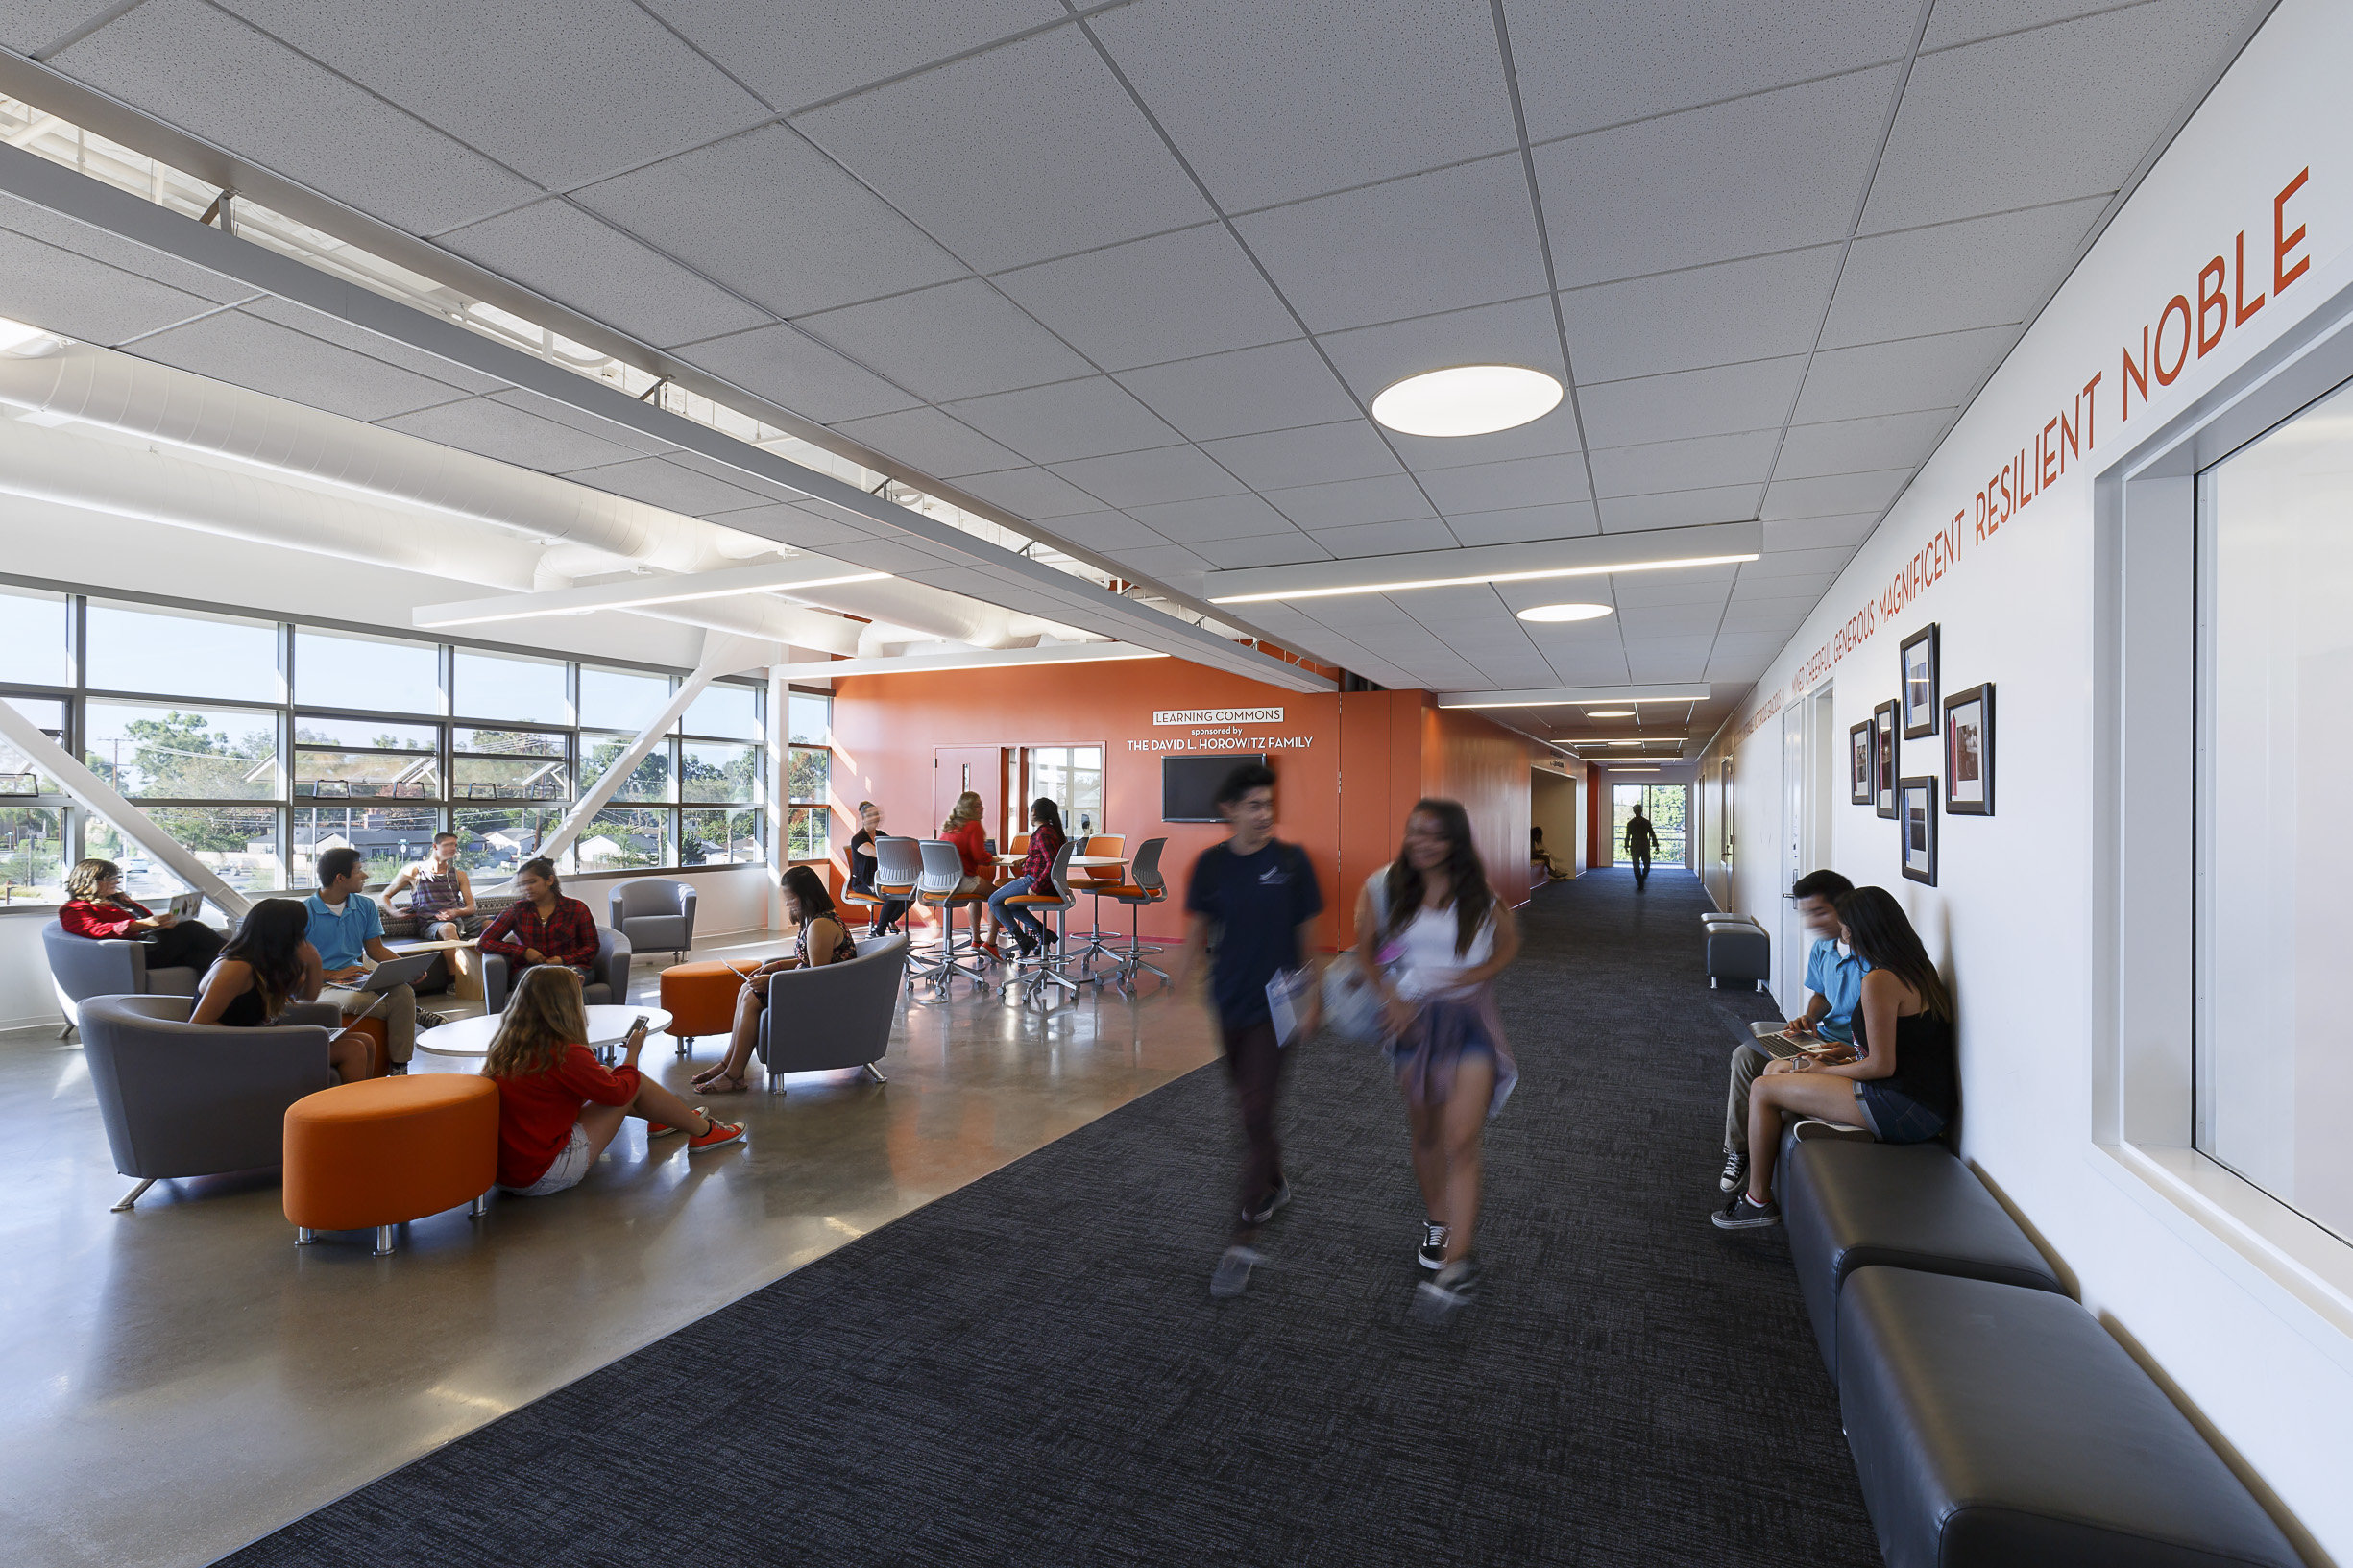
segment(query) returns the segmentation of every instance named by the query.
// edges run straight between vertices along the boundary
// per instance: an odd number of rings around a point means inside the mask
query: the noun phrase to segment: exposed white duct
[[[451,572],[455,557],[444,553],[425,570],[515,589],[548,590],[620,571],[699,572],[724,568],[770,554],[803,553],[768,539],[108,350],[77,344],[36,359],[0,354],[0,402],[33,414],[40,425],[88,425],[243,464],[264,466],[302,481],[337,488],[332,499],[364,508],[371,495],[400,504],[404,529],[414,525],[410,507],[432,508],[463,526],[469,551],[484,547],[484,523],[540,545],[522,580]],[[895,580],[835,587],[792,596],[802,604],[990,648],[1022,645],[1043,635],[1084,640],[1096,636],[923,584]],[[783,635],[751,628],[793,619],[788,603],[750,599],[629,613],[764,636]],[[843,633],[821,638],[794,632],[789,639],[804,646],[831,646]],[[267,541],[303,547],[299,534]],[[76,495],[45,494],[43,497],[85,504]],[[379,559],[361,549],[348,558]],[[141,511],[164,522],[173,516]]]

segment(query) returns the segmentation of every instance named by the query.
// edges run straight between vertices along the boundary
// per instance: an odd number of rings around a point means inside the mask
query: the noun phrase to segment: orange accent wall
[[[1528,741],[1473,714],[1437,711],[1420,691],[1299,694],[1172,659],[958,672],[840,678],[835,683],[833,795],[835,858],[854,829],[849,813],[861,798],[882,806],[889,831],[933,837],[933,760],[939,746],[1103,745],[1105,759],[1104,808],[1097,832],[1125,834],[1131,855],[1151,836],[1168,838],[1161,864],[1171,898],[1143,911],[1143,936],[1166,943],[1183,935],[1182,895],[1194,859],[1225,835],[1219,825],[1161,823],[1161,753],[1130,743],[1190,738],[1198,727],[1153,726],[1154,710],[1282,707],[1282,725],[1240,725],[1236,742],[1266,735],[1306,743],[1267,749],[1277,779],[1277,834],[1308,851],[1327,902],[1318,937],[1327,950],[1350,943],[1355,891],[1395,853],[1407,809],[1424,793],[1451,793],[1468,808],[1499,894],[1516,905],[1527,897]],[[1103,925],[1127,929],[1130,912],[1105,900]],[[1094,900],[1081,892],[1073,926],[1092,923]]]

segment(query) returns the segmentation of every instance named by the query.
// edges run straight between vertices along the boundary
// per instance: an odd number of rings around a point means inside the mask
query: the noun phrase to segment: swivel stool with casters
[[[1009,960],[1001,994],[1019,988],[1024,1003],[1042,1002],[1055,985],[1077,995],[1080,981],[1066,971],[1058,941],[1033,955]],[[1047,890],[1014,895],[1003,901],[1007,905],[1017,905],[1036,917],[1052,911],[1059,929],[1077,899],[1068,882],[1068,864],[1075,848],[1067,839],[1055,855],[1047,878]]]
[[[1163,947],[1140,943],[1140,916],[1142,907],[1164,903],[1168,893],[1158,868],[1167,841],[1164,837],[1149,839],[1142,845],[1128,868],[1128,874],[1124,883],[1104,892],[1131,910],[1130,941],[1125,950],[1112,950],[1119,960],[1111,977],[1122,989],[1131,993],[1139,971],[1148,971],[1168,981],[1167,973],[1143,960],[1143,954],[1163,953]]]

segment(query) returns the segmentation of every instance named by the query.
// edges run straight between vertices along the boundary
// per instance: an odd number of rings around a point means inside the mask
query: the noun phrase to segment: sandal
[[[724,1095],[742,1094],[748,1092],[748,1079],[721,1073],[707,1080],[699,1080],[694,1086],[698,1092],[713,1095]]]

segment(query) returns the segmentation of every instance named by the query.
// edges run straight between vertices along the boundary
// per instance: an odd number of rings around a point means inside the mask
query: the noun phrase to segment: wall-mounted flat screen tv
[[[1235,770],[1247,764],[1265,764],[1265,753],[1253,754],[1221,754],[1213,756],[1168,756],[1163,758],[1163,821],[1180,823],[1223,821],[1215,801],[1219,788]]]

